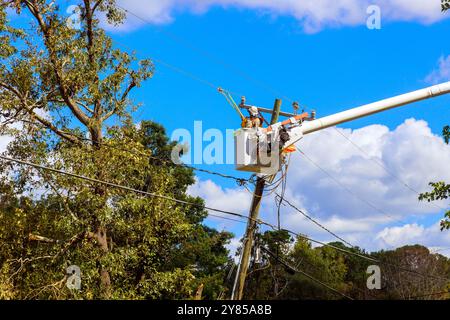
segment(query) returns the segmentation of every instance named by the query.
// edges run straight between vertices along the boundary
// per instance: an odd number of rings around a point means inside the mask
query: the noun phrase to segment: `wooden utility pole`
[[[258,177],[254,193],[250,211],[250,215],[243,243],[243,250],[239,267],[237,272],[234,286],[232,300],[242,300],[246,278],[250,260],[254,237],[254,232],[257,226],[257,222],[259,215],[259,211],[263,195],[266,180],[262,177]],[[278,122],[282,102],[280,99],[276,99],[272,114],[271,125]]]

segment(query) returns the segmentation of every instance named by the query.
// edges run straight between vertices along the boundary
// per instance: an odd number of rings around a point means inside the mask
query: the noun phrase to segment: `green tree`
[[[217,299],[221,293],[225,293],[226,289],[224,282],[227,265],[231,264],[228,251],[225,247],[233,236],[231,233],[218,231],[201,224],[208,213],[200,207],[204,202],[199,198],[186,195],[187,188],[195,182],[192,169],[174,164],[171,160],[172,149],[176,146],[176,142],[170,142],[163,126],[151,121],[142,121],[139,127],[137,139],[151,152],[150,165],[158,167],[162,170],[166,170],[169,175],[177,182],[171,190],[174,196],[178,199],[197,204],[200,206],[184,208],[186,216],[194,228],[191,236],[182,243],[174,247],[169,258],[164,262],[167,270],[192,266],[195,279],[193,283],[193,288],[203,287],[203,298],[208,299]],[[148,191],[152,184],[153,174],[148,174],[144,187],[144,191]],[[130,125],[131,133],[134,127]]]
[[[50,131],[64,143],[80,144],[80,139],[74,130],[69,130],[69,126],[76,120],[76,126],[80,125],[81,132],[88,131],[93,143],[92,148],[87,152],[93,163],[90,174],[101,180],[106,177],[102,163],[102,150],[104,123],[112,117],[124,117],[130,104],[128,98],[131,91],[152,75],[152,67],[150,61],[139,61],[139,68],[133,68],[134,57],[113,48],[111,40],[99,26],[98,13],[105,13],[110,23],[120,23],[124,17],[115,6],[115,1],[102,1],[84,0],[79,2],[81,27],[75,28],[68,24],[65,15],[60,13],[59,7],[48,1],[40,0],[26,1],[7,1],[2,4],[2,12],[7,7],[14,9],[20,14],[25,11],[33,20],[31,28],[11,31],[8,27],[2,28],[2,36],[16,41],[16,46],[8,50],[3,54],[0,67],[0,94],[3,112],[14,114],[14,120],[23,120],[31,122],[28,132],[37,131],[36,124]],[[109,251],[107,229],[97,213],[106,210],[107,190],[101,186],[95,186],[93,193],[97,196],[95,206],[91,208],[91,221],[92,235],[104,255]],[[106,268],[100,267],[101,283],[104,298],[110,295],[110,274]],[[45,141],[41,140],[40,162],[45,161],[44,147]],[[29,157],[26,153],[15,151],[23,157]],[[22,134],[23,141],[27,138]]]
[[[342,255],[334,249],[329,247],[324,247],[312,248],[311,243],[302,238],[298,238],[290,255],[292,263],[297,269],[301,270],[309,275],[341,292],[345,293],[348,289],[348,285],[344,282],[345,276],[348,270]],[[342,299],[342,297],[337,295],[313,280],[300,273],[290,274],[290,284],[283,294],[283,298],[288,299],[311,299],[315,300],[320,299]]]
[[[293,240],[287,231],[266,231],[265,233],[256,237],[255,242],[256,243],[255,250],[263,246],[276,255],[276,257],[272,256],[262,250],[254,251],[254,259],[251,263],[248,273],[244,295],[245,298],[258,300],[265,299],[279,299],[282,294],[288,285],[288,273],[285,268],[276,258],[287,259],[290,251],[290,246]]]
[[[448,0],[441,0],[441,3],[442,11],[446,11],[450,9],[450,1]]]
[[[374,263],[360,257],[361,255],[370,256],[366,251],[357,247],[351,248],[346,246],[340,242],[334,242],[329,244],[350,252],[352,252],[356,255],[346,254],[339,252],[336,253],[341,256],[346,266],[347,270],[343,281],[347,284],[347,294],[353,298],[361,300],[372,299],[376,299],[378,296],[379,290],[369,290],[367,287],[367,280],[368,276],[367,272],[367,268]]]
[[[438,182],[433,182],[429,185],[434,189],[430,192],[423,193],[419,196],[419,200],[424,201],[424,200],[430,202],[432,201],[448,199],[450,195],[450,185],[442,181]],[[450,229],[450,211],[445,212],[445,218],[441,222],[441,226],[442,230],[446,229]],[[450,126],[445,126],[443,130],[443,136],[446,143],[449,144],[450,140]],[[450,9],[450,0],[442,0],[442,11],[446,11]]]
[[[437,182],[431,182],[430,185],[433,189],[432,191],[423,193],[419,195],[419,200],[424,201],[433,202],[431,201],[446,200],[450,197],[450,185],[443,181]],[[450,229],[450,210],[445,213],[445,217],[441,222],[441,230]],[[449,145],[450,139],[450,126],[446,126],[443,130],[443,134],[445,142]]]
[[[79,0],[81,29],[72,29],[64,12],[50,1],[39,0],[3,1],[0,10],[0,104],[2,115],[7,118],[1,132],[15,138],[6,151],[9,156],[81,175],[167,196],[195,202],[192,206],[177,204],[167,199],[143,196],[35,168],[0,161],[0,184],[1,191],[0,200],[0,297],[23,299],[112,298],[138,299],[153,298],[189,298],[200,282],[205,285],[206,297],[213,298],[221,288],[221,280],[228,257],[224,246],[231,236],[200,225],[206,216],[201,199],[190,197],[184,192],[194,181],[192,170],[168,164],[170,144],[163,128],[155,123],[145,122],[136,128],[131,115],[137,106],[130,99],[131,92],[152,75],[153,67],[149,60],[137,61],[133,56],[114,48],[111,40],[99,26],[98,15],[105,15],[110,23],[122,23],[124,16],[112,0]],[[82,274],[82,291],[70,290],[64,285],[67,279],[66,268],[72,265],[80,266]],[[29,29],[12,28],[5,12],[8,7],[33,19]],[[190,247],[198,252],[187,257]],[[162,162],[151,157],[164,158]]]
[[[441,292],[448,292],[448,280],[450,273],[450,262],[448,258],[438,254],[432,254],[427,248],[420,245],[406,246],[390,251],[382,251],[372,254],[382,262],[381,269],[383,292],[381,298],[388,299],[399,299],[403,300],[418,299],[447,299],[449,295]],[[437,295],[433,294],[440,293]]]
[[[265,253],[261,262],[252,264],[249,273],[246,291],[246,297],[254,299],[290,299],[297,300],[320,299],[338,299],[342,298],[312,279],[295,270],[299,270],[332,287],[342,292],[347,291],[352,287],[345,283],[345,277],[348,271],[343,255],[336,250],[328,247],[313,248],[310,242],[300,237],[292,244],[293,240],[286,231],[277,231],[275,232],[266,232],[259,240],[259,245],[265,246],[272,255]]]

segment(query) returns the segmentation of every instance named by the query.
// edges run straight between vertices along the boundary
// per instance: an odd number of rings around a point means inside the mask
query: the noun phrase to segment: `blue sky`
[[[450,31],[450,20],[444,20],[426,24],[415,20],[404,22],[389,19],[383,22],[381,30],[369,30],[364,23],[349,26],[325,27],[318,31],[306,32],[299,20],[287,14],[274,16],[247,9],[214,7],[200,14],[188,12],[172,14],[170,22],[140,25],[130,30],[111,33],[119,44],[135,49],[139,57],[153,57],[180,68],[217,86],[221,86],[235,93],[235,98],[245,95],[250,103],[271,108],[274,98],[283,98],[283,110],[291,111],[291,102],[284,97],[299,101],[307,110],[315,109],[320,117],[353,107],[428,86],[427,76],[438,67],[438,60],[450,54],[450,43],[444,40]],[[239,118],[223,98],[211,87],[157,63],[155,77],[144,85],[134,97],[144,104],[144,110],[137,113],[138,118],[155,120],[164,124],[169,133],[178,128],[192,129],[194,121],[202,120],[204,129],[215,128],[222,130],[239,127]],[[347,235],[359,244],[375,249],[422,241],[422,237],[436,237],[430,247],[445,247],[449,238],[437,234],[436,225],[444,211],[430,207],[422,212],[399,214],[400,221],[381,221],[378,227],[370,230],[382,243],[374,244],[356,235],[369,229],[353,230]],[[345,124],[342,128],[357,129],[376,124],[384,125],[392,132],[407,119],[425,120],[432,133],[440,135],[442,128],[450,119],[449,97],[441,97]],[[199,173],[200,184],[193,192],[206,198],[208,203],[220,206],[235,201],[240,203],[228,207],[244,213],[248,210],[249,200],[233,183]],[[334,221],[346,216],[344,212],[313,209],[318,203],[299,200],[304,209],[346,233],[344,225],[352,220]],[[239,238],[244,230],[241,225],[224,224],[221,220],[211,219],[210,224],[233,230]],[[274,220],[273,200],[267,200],[262,213],[268,220]],[[392,206],[385,201],[396,202],[394,198],[380,197],[375,205],[385,212]],[[202,167],[232,174],[242,175],[229,166],[218,165]],[[328,241],[327,236],[310,230],[306,226],[296,229]],[[330,189],[313,188],[325,202],[327,192],[333,192],[336,187]],[[403,186],[391,186],[389,192],[404,194]],[[407,197],[413,207],[419,206],[415,194]],[[364,212],[371,209],[356,201],[357,210]],[[426,190],[426,179],[415,186],[421,191]],[[293,198],[307,197],[308,192],[292,193]],[[344,194],[343,201],[353,202],[351,194]],[[336,176],[344,179],[348,176],[337,169]],[[369,193],[360,196],[368,199],[379,198]],[[373,169],[373,163],[366,159],[368,171]],[[405,169],[405,174],[421,175],[421,172],[409,172]],[[417,234],[416,238],[408,238],[405,234]],[[310,184],[323,178],[318,176]],[[361,217],[356,216],[355,226]],[[218,194],[210,192],[215,187]],[[336,205],[331,201],[330,210]],[[383,162],[390,169],[396,169]],[[358,183],[365,183],[363,177]],[[333,157],[332,153],[325,156]]]
[[[250,103],[271,108],[274,98],[286,96],[299,102],[309,109],[316,109],[319,116],[331,114],[349,108],[427,86],[425,78],[436,66],[438,59],[450,51],[450,43],[444,40],[450,29],[450,20],[426,26],[416,23],[389,23],[380,30],[369,30],[364,26],[327,29],[311,35],[302,32],[297,22],[290,17],[268,18],[252,11],[226,10],[217,8],[201,15],[184,14],[168,25],[148,25],[134,31],[113,34],[119,45],[126,49],[133,48],[139,57],[155,57],[213,83],[236,93],[235,99],[244,94]],[[134,95],[135,100],[144,103],[144,110],[138,112],[137,116],[162,122],[170,131],[176,128],[192,127],[194,120],[202,120],[205,126],[222,129],[239,126],[239,119],[221,96],[212,88],[156,63],[156,75]],[[359,128],[370,124],[381,123],[393,129],[408,117],[427,120],[434,133],[440,133],[450,113],[448,106],[449,98],[444,97],[358,120],[344,126],[350,128]],[[291,111],[291,102],[285,99],[283,109]]]
[[[444,40],[450,29],[450,20],[426,26],[416,23],[389,23],[380,30],[369,30],[364,26],[322,30],[314,34],[303,33],[297,23],[290,18],[280,17],[274,20],[251,11],[217,9],[201,15],[184,14],[176,17],[175,21],[167,25],[148,25],[134,31],[120,34],[114,34],[114,38],[131,48],[135,49],[140,57],[154,57],[174,65],[236,93],[246,95],[249,102],[270,107],[275,97],[286,96],[316,110],[319,115],[326,115],[355,106],[426,86],[424,79],[436,66],[438,59],[450,51],[450,43]],[[169,129],[182,127],[196,120],[203,120],[215,128],[229,128],[239,124],[236,116],[220,96],[211,88],[156,63],[157,70],[154,79],[146,83],[135,97],[137,101],[145,102],[146,111],[143,116],[163,122]],[[425,118],[436,133],[440,131],[450,110],[445,105],[449,98],[442,98],[393,111],[350,123],[346,127],[356,128],[375,123],[382,123],[392,128],[399,124],[407,117]],[[281,94],[275,94],[257,83],[262,82]],[[284,109],[291,110],[290,101],[284,101]],[[241,73],[251,76],[255,81],[247,80]],[[224,61],[224,65],[213,61]]]
[[[107,28],[119,48],[136,50],[137,58],[156,58],[183,70],[179,73],[157,62],[155,76],[134,93],[133,99],[144,105],[136,114],[136,120],[149,119],[162,123],[170,133],[177,128],[193,129],[194,121],[202,121],[204,129],[214,128],[222,130],[240,127],[239,118],[214,87],[220,86],[234,93],[237,100],[244,94],[249,103],[270,108],[275,98],[282,98],[284,111],[292,111],[290,99],[298,101],[308,110],[315,109],[319,117],[431,85],[426,79],[434,71],[444,77],[450,73],[450,61],[442,60],[450,55],[450,43],[446,40],[450,31],[450,20],[440,13],[439,1],[423,0],[409,1],[409,8],[400,0],[390,1],[378,0],[382,15],[382,29],[370,31],[366,26],[365,1],[323,1],[307,6],[298,1],[273,2],[262,0],[204,1],[165,0],[160,2],[144,1],[120,1],[121,5],[149,22],[145,23],[133,16],[121,29]],[[296,204],[338,233],[369,249],[387,248],[417,242],[436,248],[450,247],[450,236],[439,232],[437,224],[449,203],[439,203],[441,209],[417,203],[417,196],[406,190],[403,185],[342,139],[332,129],[299,143],[315,160],[361,197],[373,201],[376,207],[395,216],[395,220],[383,219],[365,204],[354,199],[334,185],[303,159],[295,156],[290,170],[288,194]],[[426,101],[341,125],[341,132],[363,147],[370,155],[417,190],[425,191],[429,180],[450,177],[448,167],[450,152],[439,137],[443,126],[450,122],[450,96]],[[251,196],[229,181],[199,173],[199,183],[190,191],[205,198],[209,205],[247,213]],[[287,226],[325,241],[334,240],[285,211],[283,221]],[[238,238],[243,234],[243,226],[211,218],[208,223],[234,232]],[[262,210],[263,219],[275,221],[273,199],[267,199]],[[218,165],[200,167],[245,177],[231,166]]]

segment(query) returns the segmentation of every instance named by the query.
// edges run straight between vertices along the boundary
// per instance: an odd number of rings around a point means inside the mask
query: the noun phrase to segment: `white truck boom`
[[[412,103],[428,99],[450,93],[450,81],[423,89],[390,98],[344,111],[336,114],[313,120],[310,120],[307,115],[303,114],[275,124],[267,128],[243,128],[238,130],[235,135],[235,145],[236,169],[238,170],[270,175],[275,174],[280,170],[281,163],[280,156],[286,148],[290,147],[302,139],[304,135],[337,125]]]

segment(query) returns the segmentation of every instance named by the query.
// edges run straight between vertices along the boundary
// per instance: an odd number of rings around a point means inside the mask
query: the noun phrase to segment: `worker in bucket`
[[[257,107],[253,106],[249,108],[250,117],[248,118],[247,119],[245,126],[247,128],[261,128],[264,121],[264,119],[262,115],[260,113]]]

